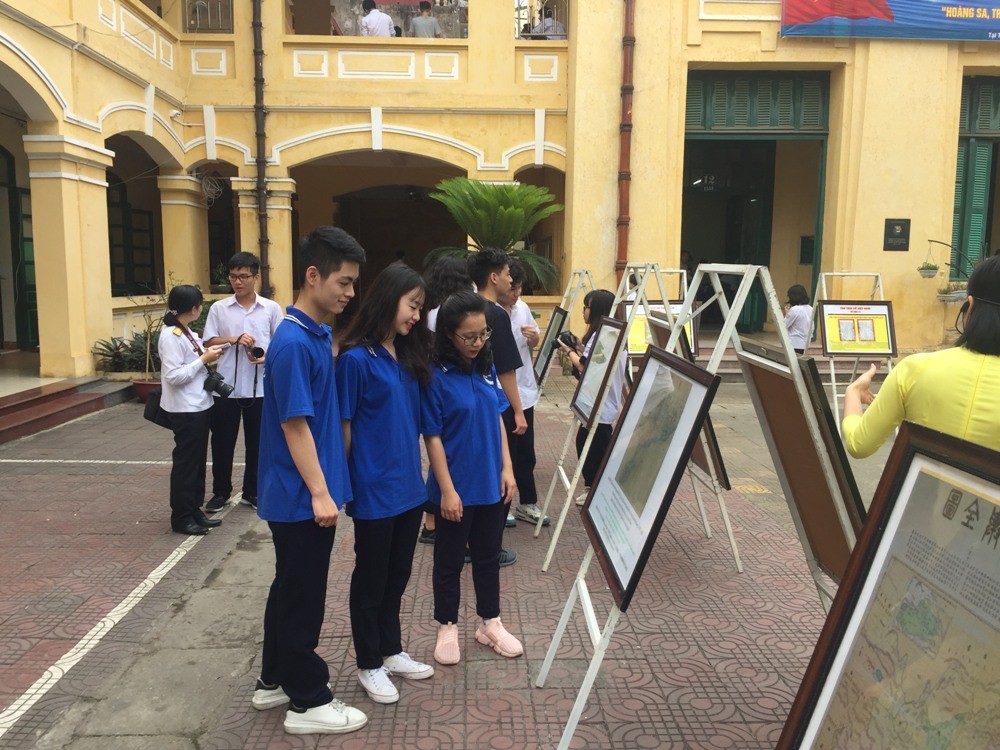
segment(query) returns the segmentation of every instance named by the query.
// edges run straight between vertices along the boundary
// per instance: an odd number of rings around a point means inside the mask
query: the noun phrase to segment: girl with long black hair
[[[389,676],[396,675],[406,679],[423,679],[433,676],[433,667],[414,660],[403,650],[400,619],[401,600],[410,577],[416,538],[427,493],[423,480],[419,443],[420,387],[429,383],[429,338],[424,314],[426,287],[419,273],[400,263],[390,265],[375,278],[343,339],[336,367],[337,390],[354,499],[346,504],[347,513],[354,519],[356,561],[350,587],[350,611],[359,681],[373,701],[386,704],[398,701],[399,693]]]
[[[522,643],[505,629],[500,619],[499,555],[506,511],[516,487],[501,413],[509,406],[494,369],[489,341],[492,332],[486,324],[487,301],[473,292],[459,292],[448,297],[439,308],[434,343],[435,360],[430,384],[422,391],[421,422],[431,470],[427,480],[428,499],[435,505],[437,526],[433,571],[434,617],[439,626],[434,658],[441,664],[456,664],[460,659],[457,619],[460,601],[460,579],[467,547],[471,558],[477,613],[483,620],[475,632],[476,640],[508,658],[522,655]]]
[[[169,413],[174,440],[170,481],[171,528],[174,532],[192,535],[204,535],[210,528],[221,525],[221,520],[208,519],[201,508],[204,499],[212,394],[205,389],[206,367],[219,359],[224,348],[215,346],[204,348],[199,337],[187,327],[201,315],[203,296],[199,288],[189,285],[179,285],[170,290],[167,301],[169,308],[163,319],[164,324],[158,340],[158,349],[161,362],[161,408]]]

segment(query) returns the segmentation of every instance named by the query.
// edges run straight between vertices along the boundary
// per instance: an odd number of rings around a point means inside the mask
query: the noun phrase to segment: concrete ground
[[[572,620],[544,689],[533,684],[588,543],[577,514],[571,512],[549,572],[539,570],[552,534],[548,527],[537,540],[524,522],[505,533],[505,546],[519,552],[517,564],[501,571],[503,622],[525,642],[525,657],[508,661],[475,643],[472,584],[466,574],[463,592],[462,661],[423,682],[401,684],[401,701],[385,707],[371,703],[356,681],[347,607],[354,533],[346,516],[338,531],[320,651],[330,664],[334,694],[370,715],[366,729],[340,737],[284,735],[281,709],[257,713],[249,705],[259,657],[261,617],[273,569],[273,553],[266,525],[246,506],[229,506],[222,526],[205,537],[186,538],[169,532],[167,500],[171,435],[141,419],[141,406],[131,402],[0,448],[0,747],[84,750],[327,747],[350,748],[555,748],[592,651],[579,610]],[[631,606],[623,615],[572,745],[584,748],[769,748],[774,746],[825,617],[744,385],[723,384],[711,411],[734,490],[725,495],[745,570],[737,574],[714,498],[706,499],[713,537],[705,538],[689,481],[683,481]],[[403,614],[405,648],[418,659],[431,661],[436,627],[431,618],[431,546],[418,545]],[[570,425],[568,403],[575,380],[553,377],[538,411],[538,485],[544,497]],[[888,451],[885,447],[877,456],[854,465],[862,495],[869,501]],[[600,618],[613,601],[595,564],[587,579]]]

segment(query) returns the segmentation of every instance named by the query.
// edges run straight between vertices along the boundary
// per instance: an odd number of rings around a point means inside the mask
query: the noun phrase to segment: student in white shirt
[[[565,40],[567,37],[565,28],[563,24],[553,18],[553,11],[550,9],[545,9],[539,24],[532,29],[532,34],[536,36],[544,36],[551,40]]]
[[[189,285],[173,287],[168,296],[169,310],[165,316],[158,343],[158,349],[161,362],[161,408],[169,414],[174,437],[170,483],[171,529],[180,534],[205,535],[209,528],[219,526],[221,521],[208,519],[201,510],[205,492],[206,457],[208,444],[212,396],[205,388],[208,365],[218,360],[222,352],[222,347],[204,348],[199,339],[187,326],[201,315],[203,297],[199,288]]]
[[[534,371],[530,349],[539,343],[539,329],[528,306],[521,297],[522,286],[526,276],[523,265],[512,259],[509,268],[512,283],[510,291],[498,300],[500,305],[509,315],[513,334],[524,365],[516,371],[516,380],[528,429],[509,445],[513,470],[518,492],[519,501],[512,513],[508,513],[507,526],[515,525],[517,519],[536,524],[541,514],[537,504],[537,491],[533,472],[536,462],[534,443],[534,406],[539,402],[539,393]],[[549,525],[549,520],[546,515],[542,525]]]
[[[784,322],[794,349],[797,354],[803,354],[808,345],[811,327],[812,309],[806,289],[801,285],[796,284],[789,288],[787,295],[788,300],[785,306],[785,313]]]
[[[228,261],[229,277],[235,295],[214,303],[208,312],[204,334],[206,345],[231,344],[218,363],[218,371],[235,390],[227,397],[216,394],[212,411],[211,440],[213,467],[213,495],[206,506],[206,512],[215,513],[226,507],[233,490],[232,477],[234,452],[241,420],[243,424],[245,456],[241,502],[257,508],[257,471],[260,424],[263,401],[263,362],[273,334],[285,315],[278,304],[257,294],[254,287],[259,280],[260,261],[251,253],[239,252]]]
[[[395,37],[395,26],[391,16],[377,9],[375,0],[363,0],[362,7],[365,14],[361,21],[361,36],[374,37]]]

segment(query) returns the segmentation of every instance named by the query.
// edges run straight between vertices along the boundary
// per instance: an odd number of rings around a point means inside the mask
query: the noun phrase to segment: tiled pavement
[[[539,571],[551,534],[547,528],[536,541],[525,523],[507,531],[504,544],[520,553],[519,562],[501,572],[503,622],[526,643],[525,658],[506,661],[475,642],[471,580],[465,574],[462,663],[440,668],[432,680],[401,684],[401,700],[388,707],[369,701],[356,681],[346,603],[353,557],[351,524],[339,528],[320,650],[330,663],[334,694],[369,713],[369,727],[346,737],[288,736],[281,730],[282,711],[256,712],[249,706],[259,644],[259,623],[273,559],[266,527],[245,506],[230,509],[223,527],[191,543],[168,531],[166,497],[170,434],[142,421],[139,405],[127,404],[0,448],[0,741],[0,747],[167,748],[555,748],[589,661],[590,643],[579,613],[571,622],[544,689],[533,683],[587,546],[576,512],[571,512],[551,568]],[[573,743],[574,748],[773,748],[822,624],[823,614],[743,385],[725,385],[711,411],[735,490],[725,495],[746,572],[737,575],[715,502],[706,498],[714,536],[705,539],[689,482],[683,483],[631,606],[621,619]],[[430,577],[432,548],[418,544],[412,581],[402,608],[407,651],[429,661],[434,645]],[[538,414],[538,485],[544,494],[570,424],[568,412],[569,381],[553,378]],[[595,565],[587,579],[600,617],[613,602]],[[857,465],[863,494],[871,495],[882,460]],[[29,710],[18,712],[30,688],[47,675],[50,687]],[[68,672],[54,664],[72,649],[91,648]],[[177,561],[155,584],[143,581],[168,558]],[[135,608],[109,620],[107,614],[131,595]]]

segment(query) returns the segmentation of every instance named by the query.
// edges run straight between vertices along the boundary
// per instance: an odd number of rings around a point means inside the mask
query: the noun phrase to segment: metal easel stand
[[[742,573],[743,568],[736,541],[733,532],[721,485],[719,483],[712,463],[707,440],[703,433],[698,437],[701,441],[704,453],[708,460],[710,471],[707,475],[692,462],[688,462],[688,471],[701,515],[707,539],[712,537],[704,505],[698,485],[701,483],[715,494],[731,549],[737,572]]]
[[[884,289],[881,273],[861,272],[829,272],[820,274],[820,283],[813,304],[813,325],[823,325],[817,316],[820,300],[828,300],[827,277],[844,278],[842,277],[867,278],[872,278],[872,287],[869,293],[869,301],[879,300],[884,301]],[[838,432],[841,432],[841,421],[840,400],[844,397],[839,392],[835,369],[835,357],[830,357],[828,361],[830,376],[831,400],[834,412],[834,417]],[[856,379],[860,357],[855,357],[848,385]],[[892,371],[891,359],[887,359],[887,370]]]
[[[736,329],[737,320],[749,296],[754,280],[759,279],[778,332],[781,346],[789,363],[795,363],[797,357],[785,328],[780,305],[767,267],[755,265],[701,264],[697,268],[668,341],[667,350],[675,350],[684,323],[703,311],[714,302],[718,304],[725,320],[706,368],[708,372],[716,374],[728,343],[739,353],[743,352],[740,336]],[[788,506],[807,560],[807,564],[824,607],[829,612],[833,594],[809,544],[786,478],[780,467],[776,466]],[[731,306],[727,303],[719,274],[743,276]],[[799,367],[789,366],[791,377],[802,405],[810,403],[803,376]],[[813,445],[822,445],[822,440],[815,414],[809,409],[803,409]],[[706,276],[711,284],[714,294],[693,313],[696,293]],[[855,538],[846,507],[836,507],[838,518],[848,538],[853,544]],[[827,482],[832,486],[837,486],[833,469],[827,457],[820,453],[819,458]],[[765,429],[765,438],[770,442],[769,432]],[[751,397],[757,397],[751,387]]]
[[[536,687],[543,687],[577,600],[579,599],[590,639],[594,647],[594,653],[578,693],[558,746],[556,750],[568,750],[618,621],[621,613],[617,605],[613,605],[602,631],[598,622],[585,580],[586,573],[594,556],[593,548],[589,547],[576,577],[547,653],[535,682]]]
[[[536,526],[534,536],[538,538],[558,481],[567,495],[559,515],[542,568],[543,572],[547,571],[570,509],[575,503],[574,494],[596,430],[597,422],[595,417],[594,425],[588,434],[577,463],[577,467],[571,480],[564,470],[564,463],[573,440],[577,424],[575,420],[571,425]],[[636,295],[625,324],[625,335],[621,345],[627,349],[627,335],[640,303],[644,308],[648,320],[650,313],[650,308],[645,289],[650,277],[655,278],[662,299],[666,301],[665,289],[658,264],[654,263],[627,264],[611,311],[612,317],[618,305],[628,293],[627,279],[630,272],[637,272]],[[599,416],[609,395],[610,384],[613,378],[609,378],[594,407],[594,414]],[[617,361],[622,352],[619,348],[615,353],[612,367],[617,367]],[[673,322],[667,305],[667,314]]]

